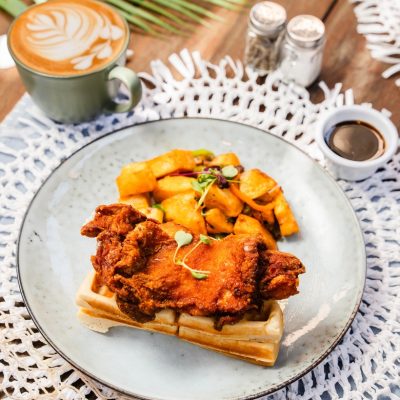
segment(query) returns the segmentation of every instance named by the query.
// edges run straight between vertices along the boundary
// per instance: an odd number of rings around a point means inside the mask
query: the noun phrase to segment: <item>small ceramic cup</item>
[[[13,34],[13,30],[18,19],[34,7],[42,7],[41,3],[27,9],[24,13],[20,14],[10,27],[8,34],[8,48],[16,64],[18,71],[27,91],[31,96],[36,105],[50,118],[58,122],[69,123],[77,123],[91,120],[103,112],[117,113],[129,111],[140,101],[142,90],[140,79],[131,69],[124,67],[130,34],[127,22],[122,18],[125,29],[124,42],[121,51],[117,54],[106,64],[91,72],[67,75],[59,75],[36,70],[23,63],[13,51],[10,38]],[[127,88],[130,95],[127,101],[120,103],[114,101],[121,83]]]
[[[371,108],[359,105],[351,105],[338,108],[321,115],[315,126],[315,138],[327,162],[327,166],[335,178],[339,178],[350,181],[356,181],[365,179],[372,175],[378,168],[386,163],[395,153],[398,146],[399,139],[397,129],[387,116],[378,111]],[[339,122],[358,120],[366,122],[376,128],[382,135],[385,141],[385,151],[381,156],[374,159],[362,161],[354,161],[341,157],[330,149],[327,144],[328,137],[327,136],[331,128]]]

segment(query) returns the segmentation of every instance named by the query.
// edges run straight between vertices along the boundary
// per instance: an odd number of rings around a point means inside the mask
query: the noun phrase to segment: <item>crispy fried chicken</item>
[[[213,316],[219,328],[225,323],[238,321],[248,310],[257,309],[265,299],[283,299],[297,293],[298,275],[304,272],[304,266],[297,258],[289,254],[267,250],[261,237],[254,235],[230,235],[219,241],[212,240],[209,245],[201,243],[186,259],[186,263],[197,270],[209,271],[207,278],[199,280],[193,277],[190,272],[174,262],[174,254],[177,247],[174,235],[177,230],[189,230],[173,223],[160,224],[147,218],[129,205],[116,204],[97,207],[94,219],[82,227],[80,234],[97,238],[98,245],[96,255],[92,256],[92,264],[97,273],[99,282],[106,285],[117,294],[117,303],[121,310],[136,320],[142,322],[153,319],[156,312],[166,308],[199,316]],[[198,242],[199,238],[193,235],[193,242],[178,251],[177,259],[182,259]]]

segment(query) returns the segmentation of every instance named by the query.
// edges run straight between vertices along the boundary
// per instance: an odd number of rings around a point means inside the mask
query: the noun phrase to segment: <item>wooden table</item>
[[[386,65],[371,58],[369,52],[366,48],[364,37],[356,33],[356,20],[349,0],[278,0],[287,10],[289,18],[299,14],[312,14],[322,19],[326,25],[327,40],[321,78],[331,87],[338,82],[343,82],[343,89],[353,88],[356,102],[371,102],[376,109],[386,108],[393,113],[392,120],[400,128],[400,91],[395,85],[393,79],[386,80],[381,77],[381,73],[385,69]],[[212,28],[206,28],[199,25],[190,37],[171,36],[164,40],[137,33],[133,33],[130,47],[135,51],[134,56],[128,65],[137,71],[150,71],[150,61],[156,59],[166,62],[170,53],[177,52],[185,47],[192,51],[199,50],[204,58],[216,63],[224,56],[228,54],[235,59],[242,59],[243,53],[245,33],[247,28],[247,10],[241,13],[236,13],[219,9],[217,12],[224,17],[224,22],[211,22]],[[7,115],[24,92],[24,89],[15,68],[0,71],[0,121]],[[7,32],[11,18],[0,11],[0,34]],[[314,101],[322,100],[322,94],[316,83],[310,89]]]

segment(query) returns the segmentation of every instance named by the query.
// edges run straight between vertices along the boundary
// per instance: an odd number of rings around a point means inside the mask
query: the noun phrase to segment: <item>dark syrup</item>
[[[385,150],[385,141],[381,133],[374,127],[366,122],[353,120],[355,121],[344,121],[332,126],[326,135],[326,140],[327,144],[332,151],[344,158],[355,161],[362,161],[374,159],[382,155]]]

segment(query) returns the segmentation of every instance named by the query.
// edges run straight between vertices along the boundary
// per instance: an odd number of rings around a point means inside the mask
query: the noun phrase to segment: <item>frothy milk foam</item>
[[[15,22],[10,33],[10,47],[16,58],[26,66],[35,70],[53,75],[72,75],[86,73],[101,67],[109,62],[119,55],[126,41],[127,29],[121,16],[110,7],[104,4],[90,0],[50,0],[23,13]]]

